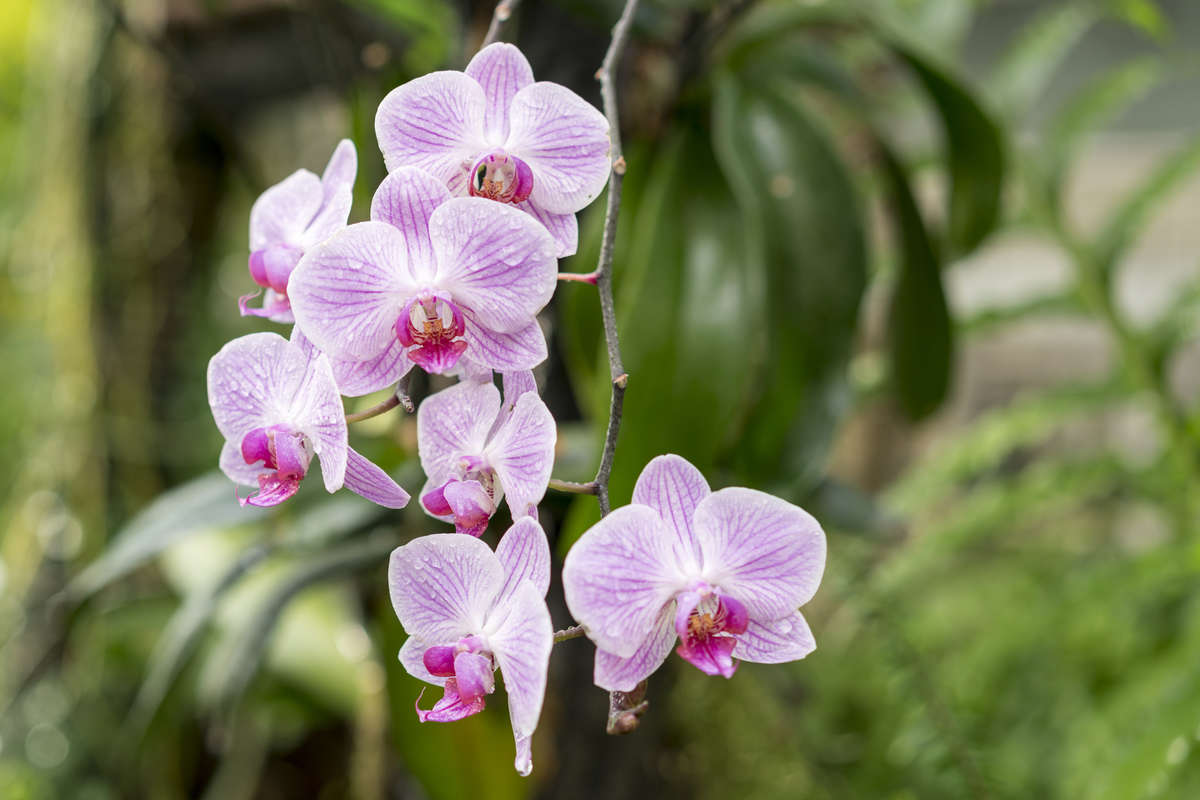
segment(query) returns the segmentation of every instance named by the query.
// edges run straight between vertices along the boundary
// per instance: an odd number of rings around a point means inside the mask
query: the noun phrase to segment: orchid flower
[[[478,536],[484,532],[501,499],[506,496],[514,521],[524,516],[536,516],[536,507],[545,493],[553,465],[556,436],[555,421],[538,394],[531,371],[504,374],[504,400],[491,381],[466,380],[428,397],[417,411],[418,451],[428,480],[421,494],[421,506],[432,516],[454,522],[458,532]]]
[[[208,399],[218,428],[226,440],[218,461],[223,472],[236,483],[259,488],[257,492],[239,501],[244,505],[274,506],[295,495],[314,455],[318,456],[326,490],[332,493],[344,485],[352,491],[387,508],[403,508],[410,498],[384,471],[348,446],[347,424],[329,360],[297,333],[291,342],[274,333],[254,333],[228,342],[210,361],[208,369]]]
[[[449,722],[480,712],[494,689],[494,671],[498,667],[504,680],[516,748],[515,769],[524,776],[531,772],[531,739],[541,712],[553,639],[552,621],[544,599],[550,581],[550,553],[544,532],[534,520],[523,517],[507,531],[494,553],[482,540],[456,534],[436,534],[420,537],[393,551],[389,566],[389,587],[393,607],[409,636],[398,655],[407,672],[424,681],[443,687],[443,696],[429,710],[416,709],[421,721]]]
[[[472,195],[512,204],[538,219],[555,236],[559,258],[576,252],[578,233],[575,214],[596,198],[609,177],[609,126],[604,115],[572,91],[552,82],[534,82],[530,64],[515,46],[497,42],[479,51],[463,71],[439,71],[414,79],[394,89],[380,102],[375,121],[376,135],[389,171],[406,165],[422,168],[444,183],[454,195]]]
[[[798,609],[814,595],[825,567],[825,535],[815,519],[798,507],[763,492],[735,487],[712,492],[699,470],[678,455],[655,457],[638,476],[631,505],[618,509],[585,532],[565,558],[563,580],[567,606],[597,646],[594,683],[611,691],[629,691],[659,667],[678,638],[678,654],[707,674],[732,677],[739,660],[772,664],[799,659],[816,649],[812,633]]]
[[[444,185],[416,168],[403,168],[386,177],[373,198],[370,221],[349,226],[306,254],[291,277],[290,295],[298,327],[322,350],[330,355],[343,394],[362,395],[394,383],[415,364],[432,373],[447,373],[459,367],[460,359],[479,369],[505,371],[530,369],[547,357],[545,338],[535,317],[553,295],[557,277],[554,243],[543,227],[518,210],[478,198],[452,198]]]
[[[346,226],[352,203],[352,191],[357,167],[356,152],[352,141],[343,140],[338,144],[321,178],[302,168],[284,180],[266,190],[255,202],[250,213],[250,245],[249,270],[254,282],[267,290],[261,308],[253,309],[247,305],[256,293],[238,299],[242,315],[262,316],[281,323],[294,322],[288,295],[289,276],[306,251]]]

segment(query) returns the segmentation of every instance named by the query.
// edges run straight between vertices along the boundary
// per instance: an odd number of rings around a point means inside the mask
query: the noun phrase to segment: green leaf
[[[1101,229],[1102,233],[1095,247],[1097,263],[1105,273],[1109,273],[1133,242],[1158,205],[1166,199],[1172,192],[1181,187],[1200,165],[1200,136],[1196,136],[1172,153],[1162,159],[1140,185],[1126,195],[1119,207],[1111,214]]]
[[[65,594],[70,601],[79,602],[127,574],[175,543],[197,532],[259,521],[268,515],[266,510],[253,507],[241,507],[234,497],[234,488],[227,477],[217,471],[202,476],[164,493],[131,520],[116,536],[112,544],[68,585]]]
[[[899,37],[893,35],[885,38],[898,56],[910,66],[939,113],[947,155],[947,168],[950,180],[946,235],[949,258],[955,258],[971,251],[995,228],[998,220],[1006,165],[1005,144],[1001,129],[961,82]]]
[[[243,694],[256,674],[270,641],[272,633],[282,613],[299,594],[318,583],[381,564],[398,543],[394,534],[381,533],[316,555],[297,566],[289,576],[277,583],[257,607],[253,615],[239,631],[228,657],[212,680],[216,690],[216,700],[227,716],[236,712]]]
[[[259,545],[248,548],[213,584],[188,594],[183,604],[173,616],[160,637],[151,656],[145,679],[140,688],[131,713],[131,724],[134,738],[139,739],[144,733],[182,670],[196,650],[221,597],[241,580],[244,575],[260,563],[271,552],[269,547]]]
[[[814,484],[821,476],[834,425],[848,403],[845,373],[867,271],[866,240],[855,187],[838,153],[798,103],[775,92],[749,88],[727,73],[718,77],[713,119],[713,142],[721,167],[737,195],[740,226],[750,238],[742,262],[765,271],[766,303],[745,321],[765,335],[766,357],[755,377],[744,431],[733,444],[740,477],[757,485],[789,486],[793,492]]]
[[[1114,0],[1112,4],[1112,11],[1115,16],[1130,25],[1139,29],[1152,38],[1158,40],[1165,39],[1168,33],[1167,21],[1158,5],[1152,0]]]
[[[949,387],[954,335],[941,278],[941,265],[914,198],[904,169],[890,149],[880,142],[879,151],[892,211],[891,218],[901,251],[897,277],[891,300],[888,320],[892,386],[901,408],[910,419],[920,419],[937,409],[945,398]]]
[[[1058,72],[1067,55],[1097,20],[1099,11],[1093,6],[1072,2],[1067,2],[1044,10],[1020,32],[1015,41],[1005,52],[988,82],[992,94],[1009,119],[1021,121]]]
[[[1059,207],[1061,189],[1064,184],[1071,157],[1077,151],[1081,140],[1142,96],[1161,79],[1163,68],[1162,60],[1152,57],[1130,61],[1108,71],[1074,96],[1054,118],[1047,132],[1043,159],[1044,183],[1053,208]]]
[[[739,214],[701,126],[682,122],[657,152],[636,221],[622,233],[629,243],[628,261],[621,264],[617,309],[625,369],[630,377],[619,444],[611,482],[615,505],[628,499],[637,475],[652,457],[667,452],[679,453],[704,471],[715,464],[725,442],[738,437],[739,421],[758,364],[762,364],[764,334],[761,266],[753,259],[743,227],[731,223]],[[597,381],[596,408],[607,410],[608,381]]]

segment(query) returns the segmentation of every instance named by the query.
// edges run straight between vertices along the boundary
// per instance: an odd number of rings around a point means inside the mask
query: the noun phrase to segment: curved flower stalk
[[[343,394],[363,395],[394,383],[415,364],[432,373],[448,373],[469,364],[473,372],[527,370],[546,359],[546,342],[535,316],[553,296],[557,273],[553,240],[540,224],[515,209],[478,198],[452,198],[443,184],[415,168],[400,168],[388,176],[379,187],[372,202],[371,221],[351,225],[305,254],[291,278],[290,295],[298,327],[332,360]]]
[[[306,169],[298,170],[283,181],[267,189],[251,208],[249,231],[250,250],[249,269],[252,279],[266,291],[261,308],[250,308],[248,304],[258,293],[253,293],[239,298],[241,314],[266,317],[276,322],[289,323],[294,321],[288,295],[290,275],[306,251],[346,226],[352,204],[352,193],[357,167],[356,152],[352,141],[344,139],[337,146],[320,179]]]
[[[798,607],[810,600],[820,583],[825,561],[825,535],[815,519],[798,507],[763,492],[744,488],[727,488],[712,492],[700,472],[683,458],[669,454],[652,460],[637,479],[632,504],[613,512],[586,532],[566,556],[563,578],[567,606],[597,646],[594,683],[611,691],[630,691],[659,667],[678,638],[676,653],[709,675],[732,676],[739,660],[772,663],[801,659],[816,648],[812,634]]]
[[[257,487],[257,492],[239,501],[244,505],[271,506],[284,502],[297,491],[314,455],[318,457],[325,488],[332,493],[343,486],[387,508],[403,508],[410,496],[381,469],[348,446],[347,424],[329,360],[298,334],[291,342],[274,333],[255,333],[230,341],[210,361],[207,375],[209,401],[217,426],[226,440],[220,455],[220,469],[236,483]]]
[[[593,202],[609,177],[609,124],[600,112],[566,87],[550,82],[534,82],[530,64],[515,46],[498,42],[481,50],[463,71],[438,71],[413,80],[391,91],[380,104],[375,120],[376,134],[389,171],[409,165],[427,170],[457,195],[473,195],[515,205],[541,222],[554,236],[559,258],[576,252],[578,235],[575,213]]]
[[[516,747],[515,769],[524,776],[531,772],[531,738],[540,716],[553,637],[551,618],[544,599],[550,579],[550,552],[544,533],[534,520],[524,517],[509,529],[494,552],[481,540],[456,534],[435,534],[418,538],[394,550],[389,565],[389,588],[395,612],[409,636],[398,656],[410,675],[443,688],[443,696],[429,710],[416,709],[421,721],[450,722],[480,712],[494,689],[494,671],[499,667],[505,686]]]
[[[538,394],[531,371],[504,375],[504,402],[489,377],[485,382],[466,380],[430,396],[421,404],[417,414],[418,451],[428,479],[421,493],[421,505],[429,515],[455,523],[456,531],[480,537],[502,498],[506,497],[514,520],[536,514],[536,508],[546,491],[553,465],[556,436],[555,421]]]

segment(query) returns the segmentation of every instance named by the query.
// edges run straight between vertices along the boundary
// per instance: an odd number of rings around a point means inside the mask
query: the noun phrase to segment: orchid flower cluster
[[[357,397],[395,385],[414,368],[459,379],[425,399],[417,411],[418,452],[427,480],[418,500],[427,515],[454,525],[455,532],[424,535],[394,550],[387,575],[393,607],[409,636],[398,656],[411,675],[443,689],[441,699],[417,713],[422,721],[453,721],[482,711],[499,670],[505,685],[521,775],[531,771],[531,738],[540,716],[555,635],[545,597],[551,580],[551,555],[536,511],[550,483],[556,442],[556,422],[538,392],[532,370],[547,358],[546,340],[537,319],[557,287],[557,259],[576,252],[576,214],[600,194],[612,169],[607,118],[565,86],[534,81],[530,65],[515,46],[495,43],[478,52],[464,72],[442,70],[411,81],[387,94],[376,115],[376,134],[389,173],[374,193],[369,220],[348,225],[357,154],[349,141],[340,142],[321,178],[303,169],[261,194],[250,213],[250,276],[265,292],[258,308],[252,295],[240,299],[241,313],[294,324],[290,338],[258,332],[229,342],[208,364],[208,395],[214,418],[225,440],[219,467],[236,483],[252,489],[240,503],[274,507],[295,494],[316,456],[326,491],[347,488],[387,508],[403,508],[411,497],[386,472],[350,447],[342,396]],[[566,603],[582,630],[596,645],[594,683],[611,691],[632,691],[664,662],[672,650],[707,674],[732,677],[740,661],[771,663],[804,658],[816,645],[799,608],[814,595],[825,565],[825,535],[813,517],[788,502],[748,488],[711,489],[700,471],[676,455],[651,460],[639,476],[631,505],[613,511],[583,535],[566,556],[562,574]],[[493,551],[480,537],[504,500],[514,521]]]

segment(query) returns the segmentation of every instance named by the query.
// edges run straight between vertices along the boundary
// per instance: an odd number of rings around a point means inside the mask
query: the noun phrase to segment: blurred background
[[[412,706],[421,686],[395,660],[403,636],[386,597],[385,564],[390,548],[439,526],[414,507],[394,513],[312,486],[273,514],[239,508],[215,461],[220,442],[204,396],[206,360],[227,340],[271,324],[236,315],[236,297],[253,288],[246,270],[248,210],[259,192],[301,167],[319,172],[339,138],[353,138],[361,158],[352,221],[363,220],[384,169],[373,135],[374,108],[390,88],[435,68],[462,68],[482,39],[493,9],[487,0],[5,0],[0,9],[0,450],[0,794],[6,798],[988,798],[1200,797],[1200,5],[1190,0],[643,0],[619,80],[628,169],[615,266],[616,299],[629,386],[613,481],[614,503],[625,504],[641,466],[662,451],[686,455],[717,485],[752,485],[806,506],[829,531],[829,570],[807,614],[820,649],[794,665],[743,665],[731,681],[707,678],[674,657],[649,682],[650,711],[632,736],[605,736],[606,695],[591,685],[592,646],[583,639],[557,645],[530,779],[519,779],[501,690],[481,715],[450,725],[418,724]],[[538,374],[560,429],[557,478],[590,479],[607,415],[607,377],[593,287],[566,284],[543,316],[553,356]],[[501,33],[526,52],[538,78],[565,83],[598,105],[594,77],[621,6],[618,0],[525,0]],[[354,427],[351,439],[413,489],[421,485],[413,419],[396,412]],[[541,517],[559,557],[598,515],[593,498],[548,494]],[[590,271],[598,253],[600,204],[581,215],[581,251],[563,269]],[[556,577],[549,600],[558,628],[570,624]]]

